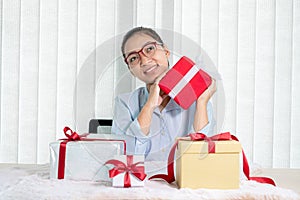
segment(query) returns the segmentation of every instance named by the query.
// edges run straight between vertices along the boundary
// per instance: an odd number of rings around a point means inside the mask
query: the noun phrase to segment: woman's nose
[[[140,62],[141,66],[145,64],[149,63],[150,60],[151,62],[151,58],[148,57],[143,54],[145,53],[140,53]]]

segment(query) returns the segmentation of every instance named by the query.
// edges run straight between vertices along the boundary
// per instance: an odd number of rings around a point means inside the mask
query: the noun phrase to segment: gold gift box
[[[191,188],[196,189],[200,188],[219,189],[235,189],[239,188],[240,178],[240,160],[239,154],[241,151],[241,145],[239,142],[231,140],[227,141],[215,141],[215,153],[208,153],[208,142],[202,141],[189,141],[179,140],[178,145],[177,157],[176,162],[176,175],[177,185],[181,188]]]

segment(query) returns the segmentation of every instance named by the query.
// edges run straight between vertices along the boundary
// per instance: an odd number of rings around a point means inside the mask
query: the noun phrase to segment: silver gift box
[[[65,164],[64,179],[76,180],[85,181],[111,181],[108,174],[109,166],[103,164],[108,160],[113,159],[115,155],[124,155],[124,142],[120,141],[111,141],[114,140],[122,140],[126,141],[126,146],[130,152],[130,146],[134,144],[134,138],[109,134],[91,134],[86,138],[95,139],[104,139],[107,141],[71,141],[67,143],[66,148]],[[58,165],[60,144],[62,140],[50,143],[50,178],[58,178]]]

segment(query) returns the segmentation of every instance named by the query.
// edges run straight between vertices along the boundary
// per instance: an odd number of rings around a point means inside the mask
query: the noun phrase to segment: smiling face
[[[168,64],[169,52],[167,48],[162,46],[163,45],[157,45],[157,48],[155,52],[152,56],[151,58],[147,57],[143,52],[139,52],[146,44],[148,44],[152,42],[158,42],[150,36],[142,33],[136,33],[129,38],[125,44],[124,48],[125,56],[126,57],[133,52],[138,52],[140,57],[140,62],[136,65],[131,67],[129,63],[129,68],[132,74],[147,84],[150,84],[154,82],[157,77],[168,70]]]

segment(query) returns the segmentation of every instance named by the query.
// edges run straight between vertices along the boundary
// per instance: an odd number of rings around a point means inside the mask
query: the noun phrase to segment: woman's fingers
[[[156,81],[154,82],[158,84],[162,78],[166,75],[167,72],[164,72],[158,76],[155,80]]]
[[[216,80],[214,79],[212,79],[212,81],[209,87],[209,88],[211,95],[214,94],[217,88],[216,85]]]
[[[212,81],[209,87],[202,93],[198,99],[198,101],[208,102],[211,97],[212,97],[216,90],[216,83],[215,79],[212,79]]]

